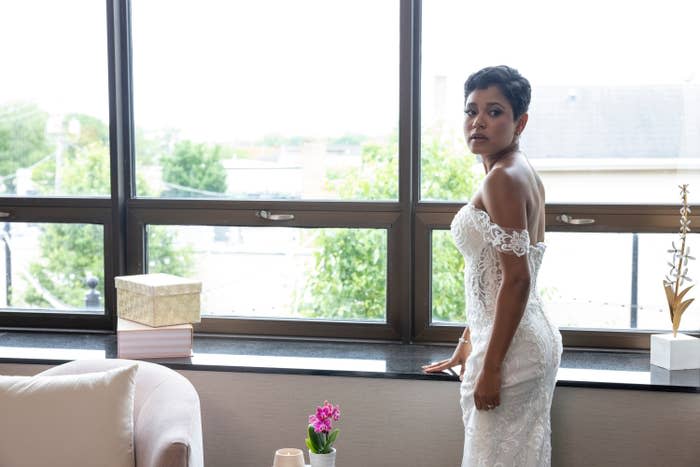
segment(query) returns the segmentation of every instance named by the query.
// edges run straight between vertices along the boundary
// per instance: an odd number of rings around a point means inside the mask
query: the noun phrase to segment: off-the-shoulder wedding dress
[[[461,388],[461,402],[465,432],[463,467],[534,467],[551,466],[551,443],[550,410],[562,350],[561,335],[546,313],[537,290],[537,276],[546,247],[544,243],[531,244],[528,231],[504,228],[492,222],[488,213],[469,203],[458,212],[451,224],[451,230],[456,245],[465,258],[465,286],[468,306],[467,319],[471,334],[472,351],[468,358]],[[502,382],[499,406],[492,410],[476,410],[473,398],[476,381],[482,368],[494,321],[496,301],[502,277],[499,252],[527,257],[531,276],[531,288],[526,308],[503,363],[501,374]]]

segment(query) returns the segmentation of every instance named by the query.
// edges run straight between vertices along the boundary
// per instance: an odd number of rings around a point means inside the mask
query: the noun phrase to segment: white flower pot
[[[696,369],[700,368],[700,339],[679,332],[675,338],[671,332],[667,334],[655,334],[651,336],[650,347],[650,363],[668,370],[673,370]]]
[[[336,452],[336,448],[330,448],[333,450],[327,454],[317,454],[310,451],[309,452],[310,463],[311,467],[335,467]]]

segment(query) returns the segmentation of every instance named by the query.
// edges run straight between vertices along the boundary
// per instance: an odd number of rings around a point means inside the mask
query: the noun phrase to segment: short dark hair
[[[504,65],[498,66],[486,67],[470,75],[464,85],[464,96],[465,102],[470,93],[477,89],[485,89],[492,85],[496,85],[509,102],[513,110],[514,120],[516,120],[528,110],[531,97],[531,87],[529,81],[525,78],[515,69]]]

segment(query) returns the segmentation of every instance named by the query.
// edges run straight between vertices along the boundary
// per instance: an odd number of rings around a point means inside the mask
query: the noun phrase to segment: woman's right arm
[[[422,368],[425,373],[433,373],[440,372],[458,365],[460,366],[459,376],[460,382],[463,378],[466,366],[466,361],[471,351],[470,331],[469,327],[466,327],[463,332],[453,353],[450,358],[438,362],[423,366]]]

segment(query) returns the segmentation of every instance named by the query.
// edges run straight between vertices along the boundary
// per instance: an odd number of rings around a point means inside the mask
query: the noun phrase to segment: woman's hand
[[[474,400],[477,410],[489,410],[494,409],[500,405],[501,371],[498,369],[492,369],[484,367],[478,377],[474,392]]]
[[[422,366],[423,371],[427,373],[433,373],[440,372],[458,365],[460,366],[459,379],[462,380],[464,375],[467,359],[472,349],[470,341],[465,341],[459,343],[455,349],[452,356],[448,359],[431,364]]]

